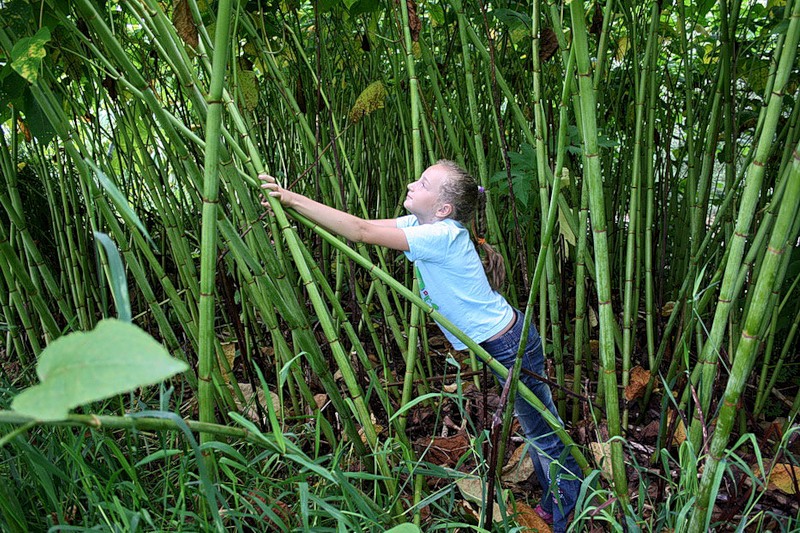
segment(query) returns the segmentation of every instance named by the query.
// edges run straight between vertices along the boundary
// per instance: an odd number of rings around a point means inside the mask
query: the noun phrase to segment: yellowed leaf
[[[597,315],[594,309],[590,306],[589,309],[589,323],[592,328],[596,328],[599,324],[598,316]]]
[[[783,463],[778,463],[773,468],[770,473],[768,481],[768,490],[778,490],[786,494],[796,494],[797,485],[800,485],[800,466]]]
[[[628,38],[625,36],[623,36],[618,39],[617,43],[616,58],[619,62],[623,60],[630,46]]]
[[[567,221],[566,216],[563,211],[559,206],[558,213],[559,230],[565,241],[574,247],[576,244],[576,237]]]

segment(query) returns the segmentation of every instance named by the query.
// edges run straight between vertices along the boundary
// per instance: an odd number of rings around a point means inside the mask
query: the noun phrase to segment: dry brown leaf
[[[314,400],[316,404],[318,409],[322,409],[324,405],[328,402],[328,398],[327,394],[322,393],[314,395]]]
[[[173,16],[173,22],[177,33],[186,44],[195,49],[198,47],[198,31],[196,26],[187,0],[178,0],[175,5]]]
[[[613,480],[613,475],[611,461],[611,446],[610,442],[590,442],[590,448],[595,458],[595,462],[602,472],[605,478],[610,481]]]
[[[242,404],[234,394],[234,398],[238,409],[242,412],[242,416],[252,421],[258,421],[258,410],[254,403],[253,399],[254,393],[251,384],[247,383],[239,382],[238,386],[244,398],[244,404]],[[257,400],[261,406],[265,406],[266,397],[262,388],[258,387],[257,390]],[[273,397],[273,406],[275,406],[275,400]],[[278,409],[280,406],[280,402],[278,401]]]
[[[230,383],[231,374],[232,372],[227,371],[226,368],[232,369],[236,354],[236,342],[227,342],[225,343],[220,343],[227,363],[227,367],[221,363],[221,359],[219,362],[220,371],[226,384]]]
[[[674,309],[675,305],[675,301],[669,301],[664,304],[661,309],[661,313],[662,317],[669,317],[672,313]]]
[[[637,365],[630,371],[630,380],[628,385],[625,389],[625,397],[627,401],[632,401],[643,396],[650,378],[651,372]]]
[[[596,328],[599,324],[599,320],[597,314],[593,308],[589,306],[589,323],[592,328]]]
[[[686,439],[686,430],[685,425],[681,417],[677,422],[673,436],[672,441],[672,445],[681,445]],[[674,411],[670,410],[667,416],[668,425],[672,423],[672,419],[676,416]]]
[[[371,423],[375,431],[375,433],[379,435],[383,430],[383,425],[377,424],[377,420],[374,414],[371,414]],[[360,436],[363,443],[367,445],[367,439],[364,427],[361,427],[358,432]]]
[[[527,446],[523,444],[516,449],[507,463],[503,468],[502,480],[507,482],[514,483],[519,483],[528,479],[534,471],[534,466],[530,454],[526,453]]]
[[[453,384],[447,384],[443,386],[443,390],[448,393],[455,393],[457,389],[458,385],[455,383],[451,383]]]
[[[526,531],[544,533],[551,533],[552,529],[535,511],[533,508],[522,502],[516,502],[516,520],[519,525],[528,529]]]
[[[464,453],[471,449],[471,445],[465,433],[458,433],[454,435],[446,437],[422,438],[418,439],[415,443],[416,448],[419,450],[420,454],[424,453],[424,460],[436,465],[448,467],[455,467],[459,459]]]

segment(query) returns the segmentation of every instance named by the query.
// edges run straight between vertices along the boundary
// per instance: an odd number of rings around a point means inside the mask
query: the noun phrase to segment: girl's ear
[[[448,203],[444,203],[438,208],[436,212],[436,216],[442,219],[446,218],[452,215],[454,210],[452,204]]]

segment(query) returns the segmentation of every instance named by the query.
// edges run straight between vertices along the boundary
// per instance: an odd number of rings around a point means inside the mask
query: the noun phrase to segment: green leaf
[[[378,0],[356,0],[348,5],[349,14],[354,17],[361,14],[373,13],[381,10],[381,6]]]
[[[45,44],[50,41],[51,36],[49,28],[45,26],[40,29],[34,36],[21,39],[13,47],[11,53],[11,65],[21,76],[31,83],[33,83],[38,79],[38,75],[42,60],[46,56]]]
[[[105,249],[110,271],[110,284],[119,320],[131,323],[131,310],[125,270],[117,248],[108,235],[100,232],[94,232],[94,237]]]
[[[153,248],[156,248],[155,244],[138,216],[128,203],[126,198],[113,181],[107,177],[94,162],[88,159],[83,160],[94,170],[100,184],[107,193],[115,206],[127,223],[133,223],[141,232],[149,242]]]
[[[532,20],[528,15],[520,12],[505,8],[499,8],[493,10],[491,13],[495,18],[506,25],[512,30],[516,29],[522,26],[523,27],[530,31],[532,27]]]
[[[413,524],[409,523],[404,523],[406,524],[401,524],[390,529],[385,532],[388,533],[416,533],[421,532],[421,529],[417,526]]]
[[[56,134],[55,130],[45,113],[38,103],[28,87],[26,87],[23,98],[23,110],[25,122],[31,133],[37,140],[43,146],[48,144]]]
[[[14,398],[11,408],[19,413],[41,421],[57,421],[66,419],[71,409],[81,405],[162,381],[176,374],[188,370],[187,364],[170,356],[164,347],[137,326],[113,319],[100,321],[94,331],[73,333],[55,340],[41,352],[36,370],[41,383],[25,390]]]
[[[244,106],[248,111],[254,111],[258,104],[259,98],[259,93],[256,75],[255,71],[241,69],[237,72],[239,87],[243,98]]]
[[[445,24],[445,16],[443,8],[438,4],[432,4],[428,3],[428,9],[429,15],[432,21],[434,26],[441,26]]]

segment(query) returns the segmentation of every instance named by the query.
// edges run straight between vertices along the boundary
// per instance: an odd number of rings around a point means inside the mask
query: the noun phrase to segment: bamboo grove
[[[347,449],[376,479],[365,484],[387,502],[385,524],[422,520],[423,478],[406,429],[408,413],[421,397],[433,398],[446,355],[429,348],[431,320],[440,317],[417,297],[412,270],[392,252],[341,241],[275,205],[262,209],[256,175],[265,170],[295,190],[364,217],[387,218],[399,215],[406,185],[439,158],[463,163],[488,191],[487,238],[506,258],[508,281],[503,291],[542,331],[562,419],[573,424],[590,417],[598,441],[607,442],[611,477],[593,481],[606,487],[618,519],[644,520],[626,469],[631,426],[646,416],[659,415],[659,450],[668,449],[677,424],[685,427],[686,444],[703,469],[687,490],[689,531],[712,528],[713,503],[737,436],[759,431],[759,422],[780,416],[791,422],[800,408],[797,384],[800,262],[800,101],[798,61],[800,1],[601,2],[323,1],[196,1],[11,0],[0,3],[2,134],[0,138],[0,297],[4,363],[3,408],[17,391],[33,383],[35,358],[51,341],[71,331],[85,331],[118,311],[110,296],[108,259],[95,243],[93,232],[107,234],[119,249],[126,270],[134,321],[192,368],[179,381],[193,401],[173,407],[199,431],[200,443],[255,441],[240,431],[244,382],[255,388],[263,380],[280,399],[275,408],[258,403],[258,416],[275,415],[272,432],[310,430],[331,450]],[[109,427],[125,427],[125,407],[105,406]],[[573,452],[587,472],[597,467],[586,447]],[[645,372],[643,395],[629,399],[624,393]],[[475,369],[487,354],[467,339]],[[207,451],[205,460],[213,472],[216,454]],[[321,391],[331,407],[316,404]],[[1,465],[0,482],[12,482]]]

